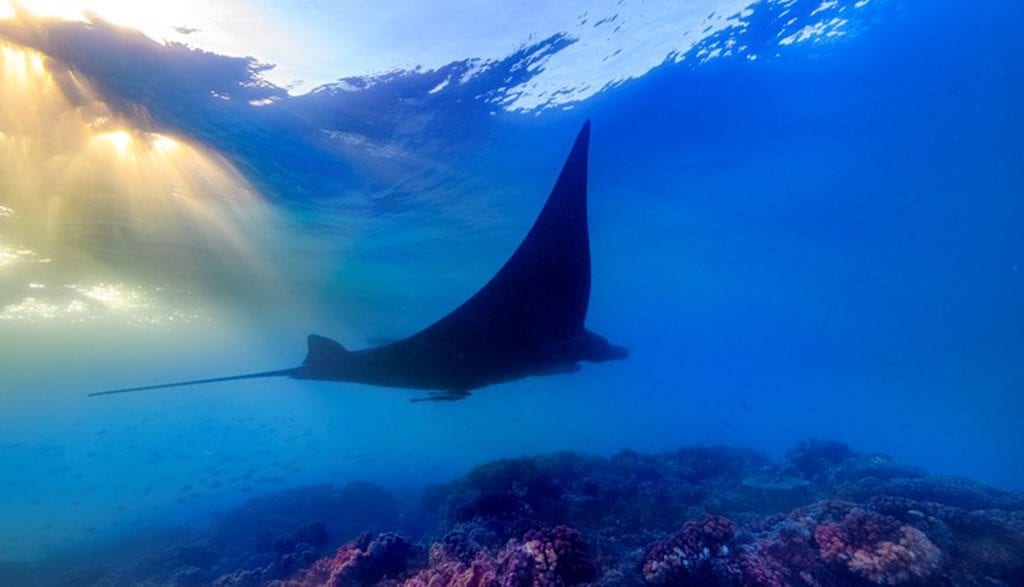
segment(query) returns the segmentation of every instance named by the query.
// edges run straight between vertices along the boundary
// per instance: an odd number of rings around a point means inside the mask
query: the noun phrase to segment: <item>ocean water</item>
[[[108,24],[33,20],[27,15],[0,21],[0,560],[25,561],[161,524],[202,523],[216,512],[286,489],[366,479],[405,496],[493,459],[569,450],[606,456],[622,449],[653,453],[691,445],[749,446],[775,458],[806,438],[835,440],[940,474],[966,476],[1005,490],[1024,491],[1024,47],[1018,1],[763,1],[694,3],[677,11],[627,4],[551,38],[528,40],[508,57],[353,77],[301,94],[254,82],[252,63],[160,43]],[[581,123],[592,121],[589,196],[593,281],[587,326],[632,351],[627,360],[585,365],[579,373],[522,379],[485,388],[458,402],[409,403],[422,392],[331,382],[267,379],[94,398],[84,394],[102,389],[291,367],[303,360],[306,335],[314,331],[357,349],[410,335],[447,313],[484,285],[520,242],[543,204]],[[580,31],[618,21],[629,34],[593,37]]]

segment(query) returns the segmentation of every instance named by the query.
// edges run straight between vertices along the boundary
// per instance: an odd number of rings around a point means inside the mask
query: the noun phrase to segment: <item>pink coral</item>
[[[479,553],[476,559],[469,563],[447,558],[440,546],[435,544],[431,549],[430,566],[419,571],[398,585],[402,587],[499,587],[496,565],[494,559],[485,553]]]
[[[333,558],[323,558],[317,561],[301,575],[279,585],[286,587],[345,587],[375,584],[388,577],[394,577],[404,572],[408,562],[414,557],[416,549],[408,540],[398,534],[384,534],[374,537],[370,533],[365,533],[355,540],[339,548]]]
[[[827,562],[845,564],[850,571],[876,584],[895,585],[927,578],[940,566],[941,553],[923,532],[911,526],[901,525],[893,518],[855,508],[848,515],[839,522],[820,525],[815,530],[815,538],[818,543],[821,557]]]
[[[649,546],[641,564],[641,572],[646,582],[653,584],[677,584],[683,582],[705,582],[723,580],[738,573],[729,545],[735,533],[735,527],[731,521],[721,516],[708,516],[702,520],[687,522],[679,532]]]
[[[588,550],[581,534],[575,529],[564,526],[527,532],[520,550],[531,558],[534,571],[552,584],[574,584],[592,580],[597,574],[596,568],[590,560]]]
[[[465,562],[446,550],[443,544],[435,544],[431,549],[429,567],[418,572],[401,583],[401,587],[557,587],[590,581],[597,577],[597,569],[590,560],[586,545],[578,531],[564,525],[527,532],[522,541],[512,540],[495,555],[481,549],[471,562]]]
[[[804,526],[791,520],[781,519],[756,542],[743,546],[740,561],[742,577],[740,584],[763,587],[781,587],[791,585],[819,585],[818,581],[814,578],[821,570],[822,564],[815,548],[812,532]]]

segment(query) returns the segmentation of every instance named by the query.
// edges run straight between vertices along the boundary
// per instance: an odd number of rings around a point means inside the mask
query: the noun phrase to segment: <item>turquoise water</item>
[[[1020,418],[1024,413],[1024,144],[1021,7],[1012,2],[795,2],[753,2],[735,26],[712,30],[699,44],[627,80],[539,105],[525,89],[572,48],[572,32],[495,61],[353,79],[294,97],[275,87],[237,86],[252,75],[244,63],[152,43],[105,26],[54,28],[46,38],[20,37],[16,28],[0,29],[10,47],[36,50],[55,85],[52,108],[64,118],[18,117],[5,110],[0,191],[0,546],[8,559],[30,558],[156,521],[189,521],[281,488],[366,478],[401,491],[448,479],[488,459],[568,449],[605,454],[621,449],[660,450],[691,444],[730,444],[778,454],[803,438],[823,437],[886,453],[934,472],[969,476],[1007,489],[1024,490]],[[527,233],[583,120],[592,119],[590,222],[594,280],[587,325],[633,352],[627,361],[585,366],[580,373],[522,380],[486,388],[457,403],[410,404],[418,392],[283,378],[97,399],[83,395],[98,389],[293,366],[302,360],[307,333],[325,334],[354,349],[414,333],[459,305],[491,277]],[[102,127],[74,157],[59,152],[65,135],[48,130],[83,112],[135,126]],[[683,31],[654,27],[619,48],[630,49]]]

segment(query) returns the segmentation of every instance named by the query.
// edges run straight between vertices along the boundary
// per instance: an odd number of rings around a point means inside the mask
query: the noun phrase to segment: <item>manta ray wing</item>
[[[565,338],[579,333],[583,327],[588,307],[591,281],[591,270],[587,210],[587,173],[590,126],[589,120],[581,130],[546,203],[530,231],[512,256],[493,278],[473,297],[438,324],[448,319],[459,321],[478,319],[499,323],[507,334],[545,341]]]
[[[411,342],[417,339],[466,340],[479,344],[481,336],[513,346],[530,346],[568,338],[582,331],[589,302],[591,271],[587,211],[587,166],[590,125],[588,121],[581,130],[546,203],[528,234],[506,263],[489,282],[467,301],[446,316],[407,340]]]

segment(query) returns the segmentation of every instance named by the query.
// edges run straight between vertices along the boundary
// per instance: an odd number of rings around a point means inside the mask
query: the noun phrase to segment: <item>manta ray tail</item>
[[[286,369],[253,373],[213,378],[178,382],[137,387],[126,388],[102,391],[86,394],[89,396],[96,396],[116,394],[148,390],[213,383],[218,382],[246,379],[262,378],[286,376],[291,376],[299,372],[299,368]]]

